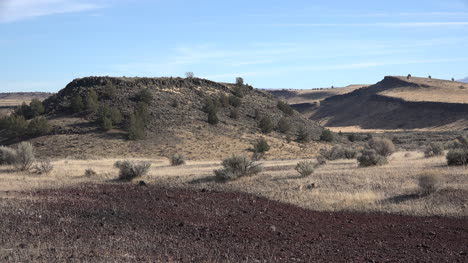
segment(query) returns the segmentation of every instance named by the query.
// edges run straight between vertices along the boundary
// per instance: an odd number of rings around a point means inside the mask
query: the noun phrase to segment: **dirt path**
[[[10,262],[27,261],[52,262],[58,261],[77,262],[148,262],[152,261],[195,262],[307,262],[313,261],[372,262],[402,261],[407,262],[468,262],[468,218],[414,217],[380,214],[335,213],[316,212],[245,194],[203,191],[165,189],[151,186],[143,187],[132,185],[112,185],[83,185],[74,188],[40,191],[35,194],[37,200],[14,199],[10,198],[0,199],[0,261]]]

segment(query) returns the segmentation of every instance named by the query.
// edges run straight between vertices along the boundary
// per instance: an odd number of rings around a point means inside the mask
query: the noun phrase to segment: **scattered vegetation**
[[[29,122],[27,130],[28,135],[33,136],[41,136],[49,134],[51,131],[51,126],[45,117],[41,116],[39,117],[35,117]]]
[[[85,100],[86,104],[86,110],[91,111],[89,112],[95,113],[98,109],[99,105],[98,100],[98,96],[95,90],[94,89],[90,89],[88,93]]]
[[[84,104],[82,98],[77,94],[75,94],[71,99],[70,105],[70,109],[72,112],[73,113],[77,113],[82,112],[84,108]]]
[[[184,155],[178,153],[174,154],[171,158],[171,165],[173,166],[177,166],[185,164],[185,159]]]
[[[208,112],[208,123],[212,125],[215,125],[219,123],[219,119],[215,110],[213,108],[212,110]]]
[[[440,190],[443,186],[443,181],[441,177],[440,176],[433,172],[427,172],[420,175],[419,174],[418,181],[418,187],[419,185],[421,195],[429,195],[434,193]]]
[[[215,170],[213,171],[217,179],[224,180],[233,180],[241,177],[250,176],[260,173],[262,171],[262,167],[254,161],[243,155],[232,155],[232,156],[223,160],[222,164],[223,168]]]
[[[328,142],[332,142],[334,138],[334,136],[332,132],[328,129],[324,129],[321,134],[320,139],[322,141]]]
[[[15,163],[16,157],[16,150],[8,147],[0,146],[0,165],[11,165]]]
[[[353,159],[357,157],[358,153],[358,151],[351,147],[344,146],[340,145],[336,145],[331,148],[331,149],[327,150],[323,149],[320,152],[321,156],[322,156],[328,160],[349,159]]]
[[[135,162],[127,160],[123,160],[125,161],[117,161],[113,166],[119,169],[119,174],[118,179],[120,180],[129,181],[147,174],[150,168],[151,164],[148,162]]]
[[[287,102],[279,101],[278,100],[277,107],[277,108],[281,110],[284,114],[289,115],[289,116],[294,114],[294,110]]]
[[[254,153],[253,158],[255,160],[259,160],[263,157],[266,152],[270,150],[270,146],[267,141],[263,138],[262,138],[258,140],[253,144],[253,149]]]
[[[312,174],[317,166],[318,165],[311,161],[301,161],[299,162],[298,162],[295,168],[295,169],[302,177],[306,177]]]
[[[240,98],[231,94],[230,96],[229,94],[228,100],[229,104],[234,107],[239,107],[241,104],[242,103]]]
[[[301,125],[298,127],[297,134],[297,139],[296,137],[297,142],[301,143],[305,143],[310,142],[311,138],[311,133],[307,128],[305,125]]]
[[[448,166],[449,165],[466,165],[468,162],[468,141],[465,137],[461,136],[460,135],[457,139],[451,146],[452,149],[448,152],[446,156]]]
[[[390,140],[386,138],[372,138],[368,143],[368,147],[371,149],[375,150],[377,154],[382,156],[387,157],[391,155],[395,152],[395,147],[394,143]]]
[[[468,151],[467,149],[459,148],[457,149],[453,149],[449,150],[446,156],[448,166],[449,165],[464,165],[468,164]]]
[[[21,171],[25,171],[30,170],[35,160],[35,154],[34,149],[31,143],[29,142],[22,142],[18,144],[16,152],[14,164],[17,170]]]
[[[24,101],[20,106],[15,109],[14,114],[14,115],[18,116],[22,116],[26,119],[30,119],[41,115],[44,114],[45,110],[42,102],[39,100],[35,98],[36,99],[32,99],[32,100],[28,106]]]
[[[438,143],[432,143],[428,145],[424,151],[424,154],[426,158],[428,158],[436,156],[442,156],[444,153],[444,149],[442,145]]]
[[[231,109],[230,112],[230,118],[234,119],[238,119],[239,117],[239,113],[237,109]]]
[[[258,125],[262,133],[267,134],[273,131],[274,127],[274,125],[269,116],[264,116],[260,121]]]
[[[128,138],[131,140],[137,140],[144,139],[145,137],[145,123],[143,119],[138,113],[139,112],[135,112],[130,115],[128,123]]]
[[[45,174],[47,175],[51,173],[54,168],[54,167],[50,159],[40,160],[35,166],[34,169],[38,174]]]
[[[289,132],[291,129],[291,124],[287,117],[282,117],[278,122],[276,128],[277,131],[285,134]]]
[[[327,160],[324,156],[320,155],[318,157],[317,155],[317,159],[316,157],[318,165],[325,165],[327,161]]]
[[[148,105],[150,105],[153,99],[153,96],[149,88],[143,88],[145,89],[141,89],[138,93],[135,94],[134,99],[135,101],[139,102],[143,102],[147,104]]]
[[[359,163],[359,166],[363,167],[383,165],[387,163],[387,159],[386,157],[379,154],[373,149],[367,149],[362,152],[362,153],[357,159]]]
[[[84,176],[87,177],[93,177],[97,175],[97,174],[93,169],[89,168],[85,170]]]

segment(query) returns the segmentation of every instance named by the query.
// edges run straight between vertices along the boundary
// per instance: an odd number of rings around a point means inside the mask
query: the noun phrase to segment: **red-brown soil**
[[[6,193],[0,203],[0,260],[7,262],[54,262],[58,261],[77,262],[150,262],[158,261],[193,262],[352,262],[468,262],[468,218],[418,217],[385,214],[339,213],[316,212],[246,194],[161,188],[153,186],[139,186],[131,184],[87,185],[78,187],[52,190],[43,190],[32,193]]]

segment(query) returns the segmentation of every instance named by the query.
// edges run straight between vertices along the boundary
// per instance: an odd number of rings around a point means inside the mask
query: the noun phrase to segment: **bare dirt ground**
[[[49,262],[260,262],[382,262],[392,261],[419,262],[466,262],[468,258],[468,231],[467,218],[415,217],[384,214],[338,213],[316,212],[246,194],[199,190],[168,189],[155,186],[140,186],[129,184],[85,184],[78,187],[15,193],[8,193],[22,199],[2,199],[0,213],[0,259],[6,262],[26,262],[30,261]]]

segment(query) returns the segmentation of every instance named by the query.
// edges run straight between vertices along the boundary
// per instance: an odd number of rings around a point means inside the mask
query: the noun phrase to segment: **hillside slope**
[[[227,96],[232,95],[234,85],[218,83],[203,79],[163,78],[130,78],[90,77],[75,80],[44,102],[49,119],[54,126],[53,135],[40,137],[33,140],[39,151],[45,155],[77,158],[110,157],[170,156],[176,152],[185,154],[189,159],[219,159],[234,153],[248,153],[252,142],[264,136],[272,147],[266,158],[293,158],[309,156],[318,150],[314,141],[306,145],[293,142],[286,143],[287,135],[274,132],[264,135],[258,127],[258,116],[269,116],[275,126],[284,113],[277,108],[277,99],[270,94],[247,86],[241,104],[237,109],[238,119],[231,118],[232,106],[220,107],[217,115],[220,121],[217,125],[210,125],[207,121],[207,114],[203,110],[207,96],[215,101],[223,94]],[[150,117],[145,126],[146,139],[135,141],[128,140],[126,131],[121,127],[105,132],[100,131],[95,122],[96,116],[87,112],[71,114],[70,105],[73,96],[77,95],[84,100],[90,89],[97,92],[99,104],[120,110],[124,116],[130,115],[137,108],[136,95],[143,90],[148,90],[152,96],[148,110]],[[293,116],[288,116],[293,128],[288,137],[294,138],[297,127],[306,126],[311,132],[314,138],[318,140],[322,127],[294,111]],[[107,94],[110,87],[114,90],[113,96]]]
[[[284,89],[278,90],[268,90],[268,92],[272,94],[279,99],[288,102],[293,108],[307,117],[311,117],[316,109],[320,106],[320,102],[325,99],[336,95],[340,95],[348,93],[360,88],[368,86],[366,85],[350,85],[345,87],[327,88],[300,90],[289,89],[291,90]]]
[[[468,128],[468,85],[458,82],[421,78],[413,78],[387,76],[380,82],[374,85],[356,90],[348,94],[333,96],[323,100],[320,107],[310,118],[328,127],[358,127],[362,129],[395,129],[462,130]]]

